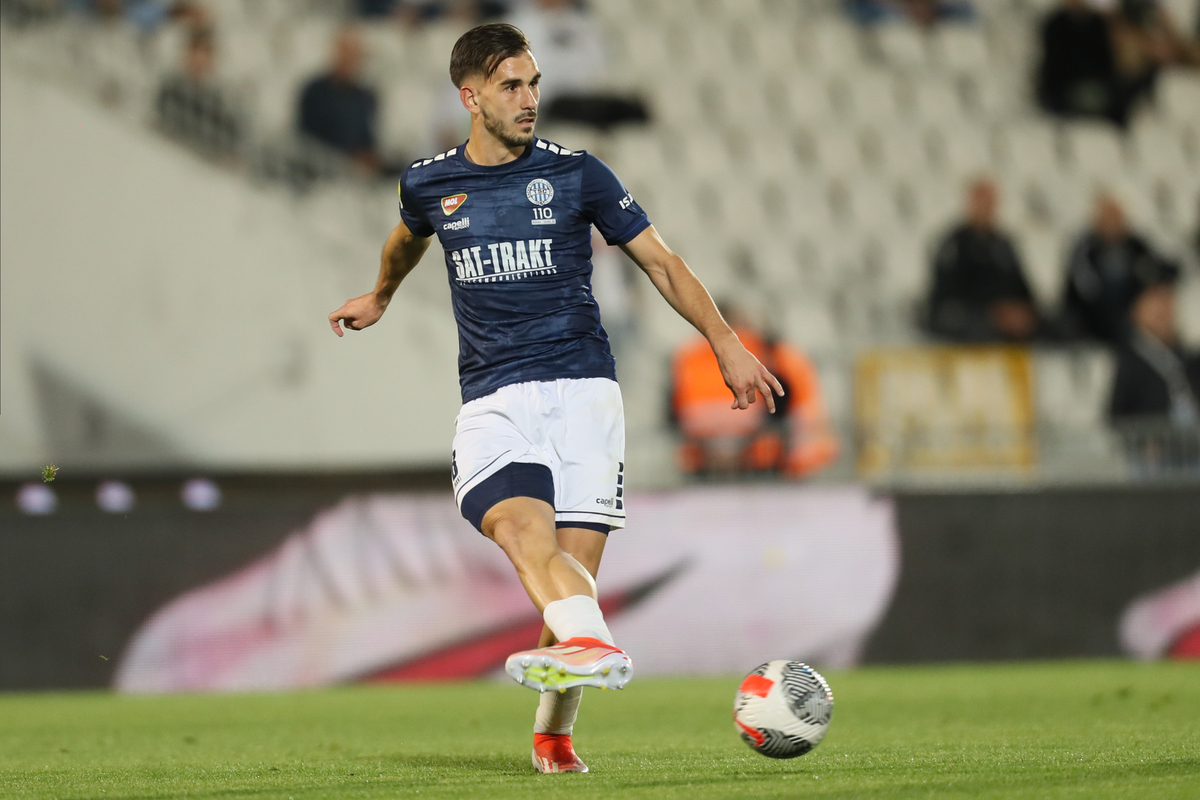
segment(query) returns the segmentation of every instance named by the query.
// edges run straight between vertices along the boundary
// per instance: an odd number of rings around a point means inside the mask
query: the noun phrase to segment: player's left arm
[[[775,397],[784,395],[782,384],[742,344],[734,332],[722,317],[707,290],[681,257],[668,248],[652,225],[621,246],[628,256],[642,269],[669,304],[708,340],[717,358],[726,384],[734,395],[733,408],[745,409],[754,402],[756,393],[761,394],[771,414],[775,411]]]

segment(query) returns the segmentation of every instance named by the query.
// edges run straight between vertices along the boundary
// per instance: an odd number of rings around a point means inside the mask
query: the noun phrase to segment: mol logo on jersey
[[[552,240],[547,238],[497,242],[450,251],[449,255],[455,271],[455,279],[461,283],[481,283],[524,279],[532,275],[552,274],[557,272],[557,265],[552,262],[551,248]]]
[[[441,198],[441,205],[444,215],[449,216],[460,208],[467,198],[467,194],[462,193]]]

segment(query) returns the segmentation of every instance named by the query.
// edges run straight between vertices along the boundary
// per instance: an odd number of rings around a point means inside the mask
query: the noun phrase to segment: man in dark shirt
[[[1145,240],[1130,230],[1123,208],[1112,194],[1101,192],[1096,197],[1093,223],[1078,239],[1069,256],[1064,296],[1063,331],[1068,338],[1091,338],[1114,344],[1125,342],[1130,334],[1129,310],[1137,294],[1149,281],[1148,276],[1161,265],[1161,259]]]
[[[1092,116],[1107,117],[1123,124],[1127,111],[1120,92],[1116,58],[1109,24],[1105,17],[1088,6],[1084,0],[1063,0],[1059,8],[1049,14],[1043,22],[1041,31],[1042,57],[1037,79],[1037,93],[1039,102],[1046,111],[1063,116]]]
[[[1200,355],[1186,352],[1181,346],[1176,325],[1175,290],[1176,268],[1161,263],[1147,278],[1131,309],[1132,331],[1128,344],[1119,351],[1110,404],[1110,418],[1124,435],[1128,452],[1142,468],[1158,469],[1200,466]]]
[[[182,70],[165,78],[159,88],[155,103],[156,120],[160,130],[206,155],[214,157],[226,157],[236,154],[242,140],[243,124],[241,116],[214,79],[214,44],[211,29],[197,28],[191,31],[184,54]]]
[[[961,342],[1027,341],[1038,329],[1038,315],[1020,261],[1010,240],[996,225],[997,188],[990,178],[982,177],[973,181],[968,190],[966,220],[957,226],[944,238],[935,255],[933,284],[928,312],[928,327],[934,335]]]
[[[360,35],[354,29],[345,29],[338,34],[334,46],[333,63],[329,72],[311,79],[301,93],[299,107],[299,128],[304,133],[351,158],[368,174],[378,173],[382,165],[376,146],[375,131],[377,100],[375,92],[360,82],[364,52]]]

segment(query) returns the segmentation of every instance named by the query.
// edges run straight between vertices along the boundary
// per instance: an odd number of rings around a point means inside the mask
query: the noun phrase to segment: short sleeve
[[[427,238],[434,235],[434,228],[421,207],[419,200],[409,186],[411,166],[402,173],[398,185],[400,215],[405,224],[412,233],[418,236]]]
[[[625,244],[651,225],[646,214],[610,168],[596,157],[588,154],[583,167],[581,193],[583,212],[586,218],[594,224],[609,245]]]

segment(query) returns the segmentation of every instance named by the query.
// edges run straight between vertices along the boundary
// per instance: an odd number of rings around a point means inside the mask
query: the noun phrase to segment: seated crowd
[[[1065,264],[1061,308],[1054,314],[1039,313],[1013,240],[996,224],[998,190],[990,178],[980,177],[968,187],[965,218],[947,233],[933,256],[931,288],[926,306],[925,327],[935,337],[964,344],[1093,342],[1113,348],[1118,357],[1109,407],[1111,421],[1128,430],[1175,431],[1172,435],[1134,445],[1137,464],[1200,465],[1200,400],[1200,354],[1186,351],[1178,335],[1175,298],[1179,267],[1152,247],[1145,238],[1132,229],[1117,197],[1103,190],[1096,195],[1092,219],[1073,244]],[[1198,228],[1196,253],[1200,257],[1200,232]],[[1165,452],[1170,446],[1187,452]]]

